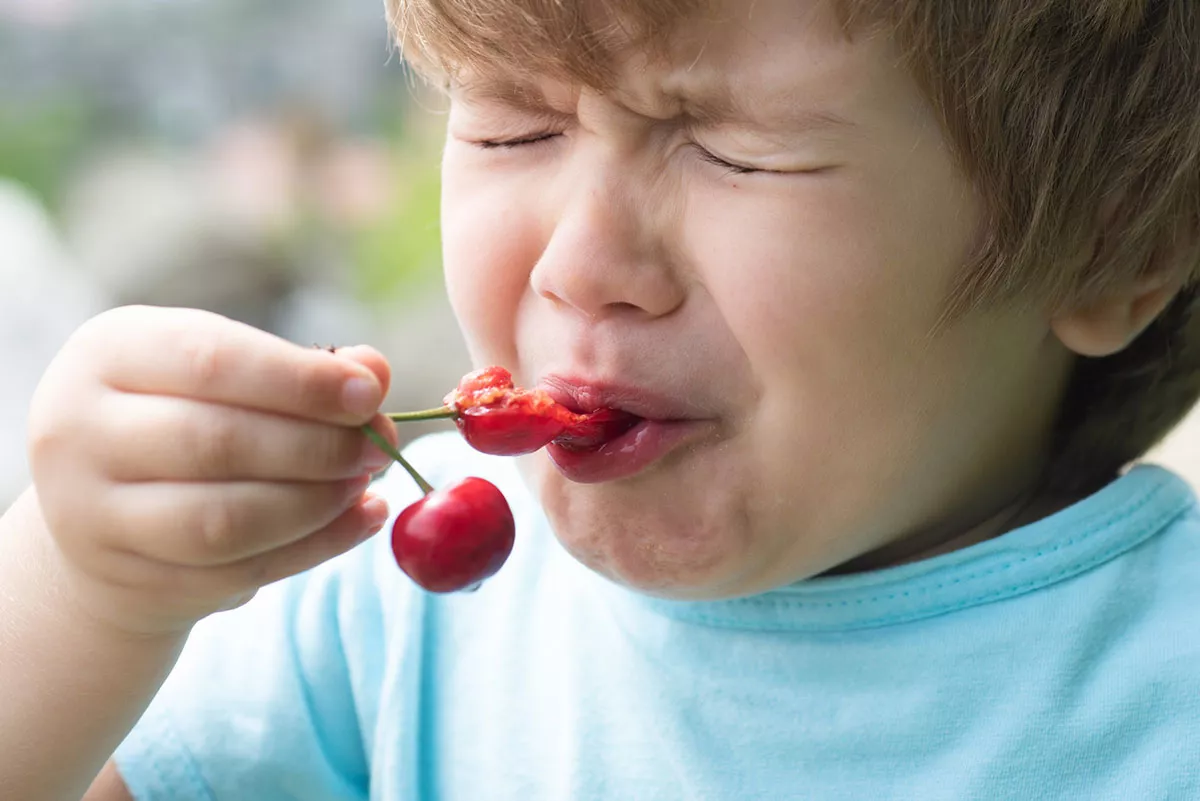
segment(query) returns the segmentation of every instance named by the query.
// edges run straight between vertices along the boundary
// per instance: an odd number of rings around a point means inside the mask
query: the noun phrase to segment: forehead
[[[851,28],[848,4],[859,0],[577,0],[573,2],[546,2],[542,0],[392,0],[392,20],[405,55],[419,69],[444,80],[467,74],[551,77],[606,90],[616,79],[617,66],[637,56],[650,61],[695,61],[696,55],[739,33],[751,38],[771,30],[774,21],[782,17],[788,24],[803,19],[844,36]]]
[[[566,68],[549,56],[533,62],[543,66],[535,72],[500,62],[485,62],[459,71],[451,80],[452,94],[463,100],[495,101],[532,110],[572,104],[566,86],[598,88],[628,107],[656,118],[682,114],[699,121],[734,119],[771,123],[782,121],[793,127],[828,130],[846,126],[844,110],[851,108],[878,77],[871,74],[873,64],[894,63],[894,59],[863,58],[880,43],[851,38],[836,9],[823,0],[715,0],[672,22],[652,46],[643,46],[627,25],[608,37],[602,81]],[[548,98],[547,91],[561,94]]]

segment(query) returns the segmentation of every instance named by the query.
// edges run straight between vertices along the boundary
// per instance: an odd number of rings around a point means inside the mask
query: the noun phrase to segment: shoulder
[[[1200,502],[1190,484],[1177,474],[1161,467],[1150,465],[1141,465],[1134,469],[1148,487],[1137,502],[1161,522],[1158,531],[1134,552],[1147,559],[1146,566],[1154,568],[1154,575],[1169,582],[1168,588],[1191,591],[1200,597],[1200,549]],[[1132,514],[1118,520],[1118,524],[1138,525],[1140,517]]]
[[[1131,667],[1145,681],[1161,688],[1176,686],[1194,699],[1200,699],[1200,625],[1196,613],[1200,606],[1200,505],[1191,486],[1178,475],[1157,466],[1142,466],[1136,469],[1150,479],[1155,489],[1146,495],[1147,508],[1156,506],[1164,521],[1159,531],[1116,561],[1109,577],[1106,608],[1093,610],[1094,615],[1107,621],[1110,634],[1126,645]],[[1127,525],[1134,525],[1134,516]]]
[[[1192,490],[1187,487],[1186,494],[1187,500],[1177,514],[1163,529],[1160,534],[1148,543],[1140,567],[1154,577],[1155,608],[1185,624],[1196,653],[1200,657],[1200,624],[1197,624],[1196,612],[1200,607],[1200,507]],[[1182,480],[1170,474],[1181,486],[1186,486]]]

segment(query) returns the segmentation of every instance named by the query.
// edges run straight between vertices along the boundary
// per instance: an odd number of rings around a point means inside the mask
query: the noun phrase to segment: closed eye
[[[476,146],[486,150],[503,149],[513,149],[518,147],[532,145],[548,141],[560,135],[553,132],[544,132],[510,139],[490,140],[479,140],[472,142]]]
[[[722,158],[709,150],[697,144],[695,146],[701,159],[706,162],[725,169],[729,174],[742,175],[764,172],[776,172],[771,170],[765,170],[740,164],[734,163]]]

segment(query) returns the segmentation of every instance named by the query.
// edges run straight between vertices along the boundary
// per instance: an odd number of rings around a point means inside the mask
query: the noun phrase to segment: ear
[[[1123,350],[1137,338],[1166,308],[1182,288],[1182,277],[1163,274],[1156,274],[1136,280],[1131,286],[1110,292],[1097,299],[1065,311],[1051,320],[1051,329],[1059,340],[1069,349],[1082,356],[1089,357],[1110,356]]]

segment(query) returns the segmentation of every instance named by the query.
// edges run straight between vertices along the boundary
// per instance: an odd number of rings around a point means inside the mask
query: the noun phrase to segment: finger
[[[183,398],[111,392],[101,399],[85,444],[101,458],[107,478],[117,482],[162,481],[328,481],[353,478],[382,469],[391,462],[358,427],[339,426]],[[378,431],[395,443],[395,427],[379,424]]]
[[[117,541],[105,543],[114,549],[141,554],[164,563],[205,567],[234,563],[290,544],[329,524],[361,499],[369,483],[368,475],[347,481],[317,483],[301,482],[202,482],[190,483],[150,482],[114,485],[107,496],[110,509],[121,509],[109,519],[117,532],[147,532],[134,541]]]
[[[381,386],[385,397],[390,389],[391,373],[390,366],[386,358],[376,349],[366,345],[339,348],[334,352],[339,356],[352,360],[370,370],[375,375]]]
[[[101,366],[100,379],[110,387],[130,392],[181,396],[343,425],[359,425],[370,419],[382,404],[383,390],[373,371],[355,361],[323,350],[300,346],[268,333],[211,313],[195,310],[129,306],[95,318],[90,324],[101,332],[91,340],[104,351],[92,354]]]
[[[170,599],[173,615],[198,617],[211,612],[214,603],[223,603],[226,610],[246,601],[261,587],[312,568],[350,550],[380,531],[388,516],[388,506],[381,498],[368,494],[358,503],[318,530],[282,548],[229,564],[213,567],[199,567],[163,563],[143,555],[125,554],[107,560],[106,579],[116,585]]]
[[[286,547],[222,568],[222,582],[260,587],[305,571],[349,550],[380,531],[388,518],[388,504],[381,498],[369,494],[362,502],[322,529]]]

